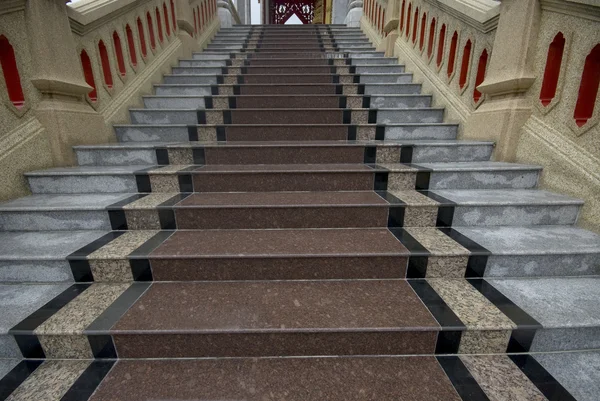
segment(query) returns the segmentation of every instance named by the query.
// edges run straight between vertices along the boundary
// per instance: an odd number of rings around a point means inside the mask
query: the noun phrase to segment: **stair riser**
[[[333,147],[296,147],[290,148],[267,147],[263,148],[205,148],[205,159],[207,164],[290,164],[359,163],[363,162],[364,152],[362,147],[341,148]],[[107,166],[157,164],[156,150],[152,148],[144,149],[120,149],[75,149],[79,165],[90,165]],[[489,161],[493,149],[493,145],[447,146],[420,146],[413,146],[411,162],[416,163],[436,162],[477,161]]]
[[[430,178],[429,185],[429,189],[486,189],[519,188],[523,189],[536,187],[539,171],[518,171],[483,171],[471,172],[467,171],[455,172],[432,172]]]
[[[72,282],[73,278],[69,264],[66,260],[19,260],[15,261],[0,261],[0,281],[5,282]],[[2,357],[3,346],[2,341],[2,336],[0,336],[0,357]]]
[[[431,107],[432,98],[428,95],[418,96],[371,96],[370,101],[370,108],[395,108],[399,109],[406,108],[422,108]]]
[[[231,208],[178,208],[175,213],[178,229],[265,229],[288,228],[340,228],[369,227],[386,227],[388,218],[388,207],[330,207],[295,207]]]
[[[421,94],[421,84],[411,84],[412,76],[405,84],[397,85],[390,84],[388,85],[381,85],[365,84],[365,88],[364,90],[365,94],[369,95],[386,94],[396,95],[407,94],[414,94],[416,95]],[[374,82],[377,83],[382,83],[380,82]]]
[[[87,176],[70,176],[48,177],[29,177],[29,183],[32,193],[60,194],[77,193],[133,193],[138,192],[135,176],[131,175],[91,175]]]
[[[155,86],[155,95],[162,96],[210,96],[212,93],[210,86],[170,86],[159,85]]]
[[[275,141],[282,140],[287,141],[308,140],[348,140],[348,127],[344,126],[313,127],[309,126],[305,127],[287,126],[273,126],[245,127],[233,126],[225,127],[225,136],[228,141]],[[187,126],[118,126],[114,127],[118,142],[146,142],[151,141],[178,142],[190,140],[190,134]],[[384,138],[388,140],[416,140],[420,139],[435,140],[451,140],[456,139],[458,129],[456,125],[417,125],[390,126],[384,127]],[[375,139],[375,128],[363,129],[359,127],[357,139]],[[211,127],[204,134],[199,135],[206,140],[217,140],[215,128]]]
[[[13,336],[9,335],[0,335],[0,358],[18,359],[22,359],[22,354]]]
[[[122,358],[232,357],[286,356],[340,355],[379,355],[428,354],[434,349],[437,332],[431,331],[399,331],[397,332],[320,333],[274,334],[225,334],[203,335],[115,335],[114,339],[118,354]]]
[[[444,110],[436,109],[404,109],[390,110],[386,109],[377,111],[377,124],[402,123],[439,123],[443,122]]]
[[[431,146],[421,145],[413,146],[412,155],[412,163],[447,162],[489,161],[493,150],[493,145],[489,145],[437,146]]]
[[[555,254],[537,255],[492,255],[488,257],[484,277],[524,277],[555,276],[559,277],[564,276],[575,276],[600,275],[600,266],[598,262],[600,259],[600,253],[591,253],[587,254],[573,254],[559,255]]]
[[[287,59],[261,59],[250,59],[246,61],[249,66],[276,65],[288,65],[293,66],[301,64],[306,65],[330,65],[328,59],[295,59],[291,58]],[[384,65],[397,66],[397,60],[386,58],[372,58],[370,59],[349,59],[350,65]]]
[[[205,109],[205,104],[204,97],[144,97],[143,99],[145,108],[156,109]]]
[[[176,75],[189,75],[193,74],[202,75],[218,75],[222,74],[224,68],[220,67],[175,67],[171,69],[171,74]]]
[[[119,127],[114,127],[115,132],[118,142],[147,142],[158,141],[172,142],[190,141],[188,126],[150,126],[146,127],[142,126],[136,127],[130,127],[123,126]],[[216,132],[214,138],[216,140]]]
[[[265,67],[254,65],[244,67],[244,74],[289,74],[293,73],[300,74],[328,74],[335,73],[336,67],[328,64],[326,60],[321,60],[320,66],[308,64],[293,65],[291,62],[289,65],[278,65],[279,61]],[[355,66],[355,74],[400,74],[404,73],[404,67],[399,65],[383,65],[379,66],[375,65],[367,65],[363,66]],[[222,74],[225,67],[190,66],[180,67],[172,68],[172,74],[177,75],[195,74],[206,75],[211,74],[218,75]],[[344,66],[340,66],[336,68],[344,68]]]
[[[407,261],[406,256],[372,256],[370,257],[331,257],[287,258],[283,257],[267,258],[247,258],[241,257],[205,259],[151,259],[150,263],[155,281],[205,281],[238,280],[287,280],[352,279],[404,278]]]
[[[131,150],[125,149],[99,149],[89,150],[77,149],[75,150],[79,166],[84,166],[88,165],[107,166],[138,165],[153,165],[157,164],[156,151],[153,147],[146,149],[135,149]]]
[[[108,214],[105,210],[99,210],[95,211],[80,211],[30,212],[0,212],[0,230],[7,231],[36,231],[59,230],[111,230],[111,226]]]
[[[454,125],[442,125],[438,126],[430,125],[422,125],[414,124],[416,125],[396,126],[389,126],[385,128],[385,140],[434,140],[438,139],[443,140],[451,140],[456,139],[458,131],[458,126]]]
[[[250,110],[241,108],[230,110],[231,124],[344,124],[343,110],[286,110],[268,109],[260,110],[256,109]],[[131,110],[130,114],[132,124],[202,124],[196,110]],[[401,110],[381,110],[377,112],[377,124],[400,123],[440,123],[443,119],[443,110],[431,109],[418,110],[405,109]],[[226,124],[223,114],[219,111],[207,111],[206,121],[209,123]],[[220,120],[212,122],[212,118],[217,118]],[[294,106],[283,104],[279,107]],[[314,107],[323,107],[316,103]]]
[[[226,67],[227,65],[226,60],[218,61],[220,60],[179,60],[178,65],[181,67]]]
[[[374,175],[370,172],[362,173],[327,172],[317,173],[300,173],[286,172],[277,174],[267,173],[229,173],[197,174],[192,177],[195,192],[262,192],[285,191],[330,191],[373,190]]]
[[[292,86],[279,84],[275,84],[271,85],[267,85],[263,86],[259,85],[245,86],[244,85],[240,86],[240,95],[261,95],[278,94],[282,95],[291,94],[297,95],[310,94],[329,94],[331,95],[336,93],[336,85],[331,84],[327,85],[308,85],[310,84],[303,85],[301,84]]]
[[[557,206],[537,205],[533,206],[498,206],[494,207],[488,206],[459,206],[455,207],[453,219],[453,225],[460,226],[519,226],[542,225],[570,225],[575,224],[580,210],[580,206],[574,205]]]
[[[217,75],[168,75],[163,77],[163,84],[191,85],[213,85],[217,84]]]
[[[336,52],[303,52],[299,51],[283,52],[269,52],[263,51],[249,54],[236,52],[234,51],[226,53],[213,51],[208,50],[199,54],[193,54],[192,58],[198,60],[212,60],[216,59],[229,60],[232,53],[237,55],[241,59],[274,59],[286,58],[297,59],[299,58],[306,59],[310,58],[315,59],[327,59],[334,58],[344,59],[342,53]],[[384,52],[367,51],[349,51],[347,57],[353,59],[366,59],[375,58],[379,59],[384,57]]]

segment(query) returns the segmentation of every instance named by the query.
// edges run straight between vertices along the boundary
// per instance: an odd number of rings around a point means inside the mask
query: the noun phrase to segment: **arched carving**
[[[15,55],[13,47],[5,36],[1,35],[0,38],[0,62],[2,69],[4,79],[8,94],[9,99],[16,109],[22,109],[25,104],[25,100]]]

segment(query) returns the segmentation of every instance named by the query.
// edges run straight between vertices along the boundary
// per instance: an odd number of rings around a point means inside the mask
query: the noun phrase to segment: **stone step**
[[[72,282],[74,278],[67,257],[83,247],[106,235],[109,231],[83,231],[69,230],[67,231],[23,232],[0,232],[0,282]],[[14,305],[19,305],[20,301],[16,300]],[[0,347],[0,355],[4,348]]]
[[[341,52],[300,52],[297,50],[286,52],[257,52],[253,53],[243,52],[229,52],[227,53],[211,51],[208,50],[201,53],[193,53],[191,58],[198,60],[213,59],[217,57],[220,57],[225,60],[234,58],[249,59],[274,58],[291,58],[295,59],[300,58],[309,59],[307,58],[328,59],[344,59],[349,58],[353,59],[358,58],[384,58],[384,52],[374,51],[356,51],[352,50]]]
[[[82,145],[74,147],[79,165],[104,165],[109,166],[151,164],[197,164],[202,161],[208,164],[259,164],[279,162],[284,160],[288,163],[335,163],[343,160],[348,161],[349,153],[353,154],[353,162],[372,161],[383,163],[387,162],[398,163],[453,161],[489,161],[494,143],[471,141],[424,141],[389,141],[385,142],[357,141],[321,141],[315,142],[293,141],[283,142],[279,141],[261,142],[257,141],[243,142],[171,142],[167,143],[157,142],[129,142],[94,145]]]
[[[300,108],[293,104],[281,104],[279,108],[244,108],[199,110],[189,109],[130,109],[131,124],[184,124],[188,125],[203,124],[325,124],[358,124],[421,123],[439,123],[443,121],[444,110],[432,108],[386,109],[350,109],[330,108]]]
[[[233,359],[187,359],[96,361],[28,361],[8,360],[5,364],[7,370],[16,365],[10,373],[11,385],[6,384],[7,393],[13,393],[16,400],[24,399],[30,392],[48,390],[72,400],[75,393],[79,400],[105,401],[123,398],[132,401],[146,401],[152,399],[173,399],[186,400],[209,399],[241,399],[253,401],[271,399],[294,401],[316,400],[324,398],[333,401],[358,400],[364,394],[381,401],[408,399],[415,401],[478,399],[544,400],[549,399],[593,401],[599,389],[600,376],[595,368],[600,360],[600,352],[571,352],[515,355],[463,356],[344,357]],[[351,381],[339,380],[340,377],[353,377]],[[254,383],[249,389],[246,383]]]
[[[262,58],[263,59],[252,58],[244,61],[245,65],[255,66],[264,65],[292,65],[292,66],[300,64],[308,65],[309,64],[314,65],[331,64],[336,65],[335,62],[338,61],[340,65],[357,65],[355,66],[364,65],[398,65],[398,59],[387,57],[374,57],[372,58],[360,58],[332,59],[318,58],[306,59],[282,58],[283,59],[273,58],[268,59]],[[190,62],[196,62],[201,60],[193,60]]]
[[[200,229],[296,228],[405,227],[426,226],[518,226],[551,224],[562,225],[575,223],[582,201],[543,191],[525,190],[466,190],[418,192],[413,190],[395,190],[397,191],[302,192],[203,193],[190,196],[173,193],[158,193],[147,196],[134,194],[105,194],[35,195],[0,204],[0,229],[7,231],[38,231],[51,230]],[[469,199],[461,203],[456,198]],[[455,198],[452,202],[443,195]]]
[[[198,84],[211,85],[227,83],[228,84],[263,84],[320,83],[326,84],[333,83],[358,84],[408,84],[412,83],[412,73],[376,73],[352,74],[312,73],[305,73],[251,74],[230,74],[226,75],[220,74],[185,74],[179,69],[175,74],[165,74],[163,80],[163,84],[176,84],[183,85]]]
[[[197,96],[220,95],[258,95],[262,94],[275,95],[336,94],[359,95],[357,94],[374,95],[421,95],[421,85],[414,83],[388,84],[333,84],[332,79],[326,83],[283,83],[261,84],[232,84],[222,85],[200,84],[160,84],[154,85],[155,95],[184,95]]]
[[[384,126],[378,126],[370,124],[330,125],[325,124],[313,125],[308,124],[294,125],[287,124],[253,125],[202,125],[198,126],[178,125],[114,125],[116,136],[120,142],[149,142],[213,141],[297,141],[358,139],[363,140],[452,140],[456,139],[458,127],[456,124],[388,124]]]
[[[333,108],[337,107],[344,108],[349,107],[353,108],[392,109],[431,108],[431,95],[382,95],[372,96],[366,95],[308,94],[298,95],[287,94],[275,95],[241,95],[227,96],[223,95],[207,96],[191,96],[187,95],[177,96],[143,96],[144,106],[149,109],[205,109],[207,104],[211,108],[218,108],[222,106],[240,108],[284,108],[296,107],[301,108]]]
[[[206,75],[208,74],[221,75],[235,74],[235,71],[239,71],[243,74],[249,74],[251,75],[262,74],[334,74],[337,72],[341,73],[362,74],[399,74],[404,73],[404,66],[400,65],[389,64],[379,65],[344,66],[322,65],[280,65],[272,64],[274,65],[256,66],[228,67],[224,66],[220,67],[216,66],[185,66],[173,67],[171,73],[174,75],[179,74],[186,75]]]
[[[479,263],[474,274],[487,277],[555,276],[581,276],[600,275],[600,236],[591,232],[570,226],[488,227],[459,227],[454,224],[453,229],[458,235],[459,241],[464,235],[484,255],[485,263]]]
[[[258,357],[275,356],[465,354],[499,354],[521,352],[547,352],[597,349],[600,316],[595,305],[600,299],[598,278],[548,278],[492,280],[456,279],[399,280],[328,280],[119,283],[75,284],[23,319],[8,328],[6,337],[13,336],[25,357],[57,359],[129,358]],[[197,253],[188,251],[200,245],[210,251],[212,238],[188,231],[175,233],[150,256],[158,261],[165,254],[177,251],[176,259],[169,259],[170,267],[156,264],[155,275],[183,275],[182,270],[198,277],[204,269],[198,266],[185,267]],[[40,285],[0,285],[0,292],[30,297]],[[243,243],[248,250],[268,237],[267,230]],[[176,235],[191,243],[168,244]],[[278,243],[274,249],[287,249]],[[77,340],[79,348],[71,348]],[[296,267],[294,274],[303,271]],[[208,274],[216,274],[214,267]]]
[[[473,189],[532,188],[536,186],[541,167],[536,166],[495,162],[449,162],[412,164],[384,163],[375,165],[361,164],[333,164],[209,165],[199,166],[181,165],[159,166],[88,166],[57,168],[25,173],[33,194],[159,192],[229,192],[316,191],[375,190],[416,189],[422,190],[449,189]]]

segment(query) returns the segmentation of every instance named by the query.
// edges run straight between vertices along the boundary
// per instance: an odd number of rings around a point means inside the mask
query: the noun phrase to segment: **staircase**
[[[444,122],[444,114],[396,60],[376,51],[359,29],[335,25],[306,26],[240,26],[221,30],[208,48],[175,66],[140,109],[130,109],[131,124],[114,126],[118,143],[75,147],[79,166],[30,172],[26,176],[33,195],[0,206],[0,400],[390,400],[597,400],[600,389],[600,319],[600,236],[575,227],[582,201],[537,189],[541,167],[490,161],[494,143],[457,140],[458,125]]]

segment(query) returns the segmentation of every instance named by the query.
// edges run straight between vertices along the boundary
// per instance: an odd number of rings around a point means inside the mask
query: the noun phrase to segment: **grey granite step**
[[[408,140],[452,140],[456,139],[458,130],[458,125],[441,123],[433,124],[412,124],[388,124],[382,127],[381,138],[377,137],[376,129],[374,125],[368,126],[358,126],[358,135],[357,139]],[[117,137],[120,142],[174,142],[189,141],[190,135],[190,127],[182,124],[158,125],[124,124],[113,125]],[[215,136],[211,139],[216,141],[216,126],[195,126],[198,128],[207,128]],[[436,162],[441,160],[434,159]]]
[[[73,282],[73,277],[69,263],[66,259],[69,255],[106,234],[108,231],[79,231],[72,230],[66,231],[22,232],[0,232],[0,282]]]
[[[581,350],[596,349],[600,348],[600,283],[600,277],[572,278],[545,278],[500,279],[486,280],[494,287],[539,323],[543,327],[535,332],[530,348],[531,352]],[[548,365],[552,368],[556,362],[549,358],[542,357],[539,361],[544,365]]]
[[[9,330],[62,292],[68,288],[69,284],[64,283],[58,284],[0,284],[0,358],[14,358],[21,359],[22,355],[18,346],[13,336],[8,334]],[[12,363],[4,361],[0,373],[0,378],[3,376],[2,372]]]
[[[589,231],[570,226],[488,227],[464,227],[452,226],[455,230],[486,249],[492,254],[488,257],[483,274],[487,277],[559,276],[579,276],[600,275],[600,236]]]
[[[597,401],[600,390],[600,351],[584,351],[580,352],[544,353],[532,355],[533,357],[572,395],[579,401]]]
[[[421,94],[421,84],[413,83],[390,83],[372,82],[365,85],[364,93],[368,95],[374,95],[397,94]]]
[[[174,67],[170,70],[172,75],[221,75],[223,71],[223,67],[208,67],[204,66],[196,67],[189,67]]]
[[[95,145],[84,145],[74,147],[79,165],[114,166],[125,165],[158,164],[157,151],[165,150],[170,153],[172,149],[191,149],[191,147],[217,147],[230,146],[252,148],[263,146],[280,147],[322,144],[329,145],[325,142],[310,142],[296,141],[292,143],[286,142],[191,142],[186,141],[182,142],[125,142]],[[386,145],[395,145],[410,149],[412,156],[410,160],[403,160],[398,153],[396,161],[411,162],[417,163],[423,161],[489,161],[494,144],[490,142],[464,141],[431,141],[388,141],[384,142],[376,141],[351,141],[347,142],[341,141],[333,143],[337,146],[359,146],[364,143],[377,146]],[[329,160],[322,160],[324,164]]]
[[[87,193],[133,193],[138,192],[138,188],[134,172],[147,168],[147,165],[135,166],[88,166],[57,168],[27,173],[25,174],[33,194],[64,194]]]
[[[427,95],[379,95],[370,97],[369,104],[371,109],[408,109],[412,108],[419,109],[431,108],[431,96]],[[142,96],[144,106],[149,109],[205,109],[205,96],[182,95],[178,96],[174,95],[154,95],[152,96]],[[262,95],[277,98],[284,102],[289,97],[295,97],[302,96],[308,99],[312,97],[336,97],[341,96],[333,94],[323,95],[315,94],[313,95],[308,94],[304,95]],[[245,95],[235,95],[237,99],[244,98]]]
[[[425,123],[429,124],[434,123],[440,123],[443,121],[444,113],[444,109],[438,108],[408,108],[400,109],[378,108],[377,113],[377,124],[409,123]]]
[[[165,84],[180,84],[213,85],[218,83],[216,74],[205,74],[183,75],[165,74],[162,83]]]
[[[196,109],[130,109],[130,118],[132,124],[149,124],[154,125],[167,124],[182,124],[191,125],[198,124],[198,113]],[[378,109],[376,117],[376,124],[404,123],[440,123],[443,121],[444,109],[425,108],[421,109],[416,108],[406,109]],[[300,114],[302,112],[307,113],[311,109],[297,109]],[[266,113],[268,109],[256,109]],[[277,110],[285,110],[283,109],[272,109],[275,114]],[[338,109],[330,109],[334,112]],[[294,120],[289,123],[296,123]],[[324,111],[328,109],[318,109]],[[249,111],[252,109],[243,109]],[[268,118],[265,123],[269,122]]]
[[[404,147],[411,146],[411,163],[417,163],[440,162],[458,162],[481,161],[489,161],[494,147],[494,142],[457,140],[422,140],[408,141],[400,140]]]
[[[131,198],[132,194],[57,194],[55,195],[34,195],[17,199],[0,204],[0,230],[7,231],[36,231],[59,230],[112,230],[111,222],[107,211],[108,207],[126,199]]]
[[[541,167],[537,166],[500,162],[440,162],[436,163],[418,163],[419,167],[432,170],[428,179],[428,189],[434,190],[439,189],[473,189],[532,188],[536,186]]]
[[[540,190],[512,189],[510,190],[437,190],[433,192],[455,204],[452,224],[459,226],[517,226],[540,225],[568,225],[575,224],[580,210],[584,201],[567,196]]]
[[[197,60],[189,59],[181,59],[177,62],[180,67],[223,67],[227,66],[227,59],[218,58],[214,59]]]

